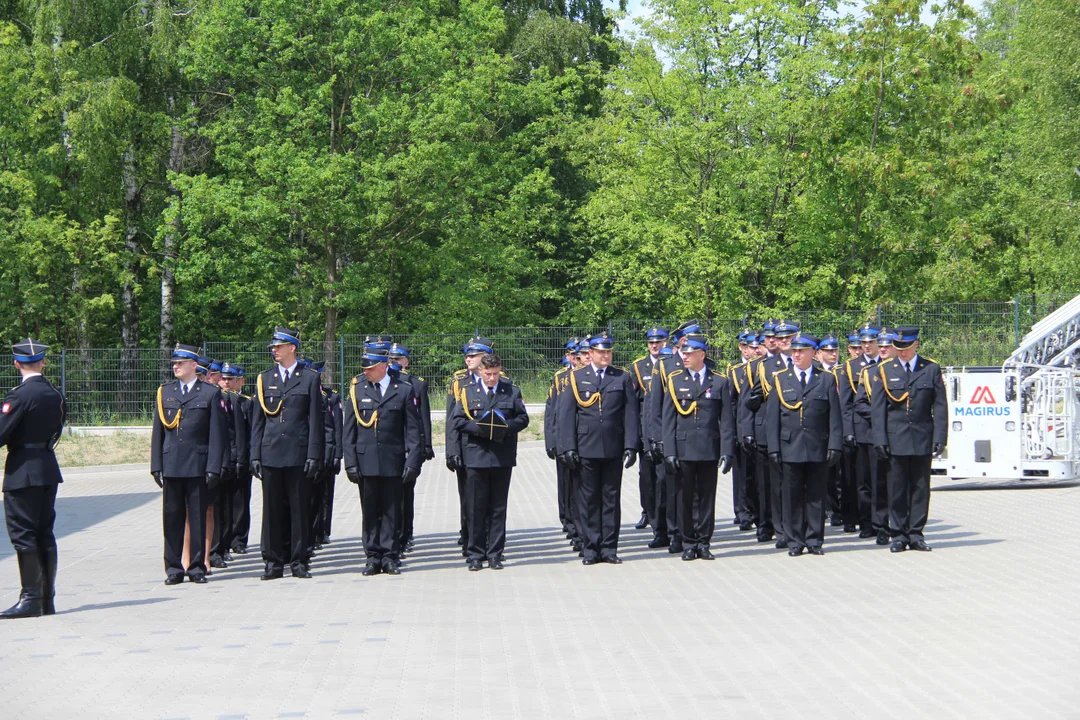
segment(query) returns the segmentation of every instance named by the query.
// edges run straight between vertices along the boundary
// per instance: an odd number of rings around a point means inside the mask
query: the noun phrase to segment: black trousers
[[[845,526],[858,526],[861,520],[860,507],[860,497],[857,468],[858,446],[854,449],[844,447],[842,459],[842,471],[840,477],[840,511]]]
[[[639,499],[642,511],[650,521],[655,514],[656,496],[656,469],[646,453],[642,451],[638,453]]]
[[[842,462],[829,467],[827,475],[827,510],[832,518],[842,520],[842,491],[844,466]]]
[[[512,468],[468,468],[467,491],[469,515],[469,536],[467,544],[468,560],[493,560],[499,558],[505,548],[507,507]]]
[[[234,487],[236,480],[234,473],[230,473],[227,479],[222,480],[214,509],[214,531],[211,549],[211,559],[222,559],[226,553],[231,549],[233,540],[233,505],[235,492]]]
[[[621,496],[622,462],[620,458],[607,459],[581,458],[580,481],[576,498],[579,506],[579,514],[583,525],[582,532],[585,558],[607,557],[614,556],[617,551],[621,518]]]
[[[655,539],[670,538],[670,529],[668,521],[668,498],[667,487],[670,481],[663,463],[652,464],[655,476],[653,513],[649,518],[650,524],[653,529]]]
[[[319,544],[322,537],[323,517],[323,508],[328,487],[328,482],[332,477],[332,470],[319,472],[311,487],[309,495],[308,512],[309,526],[307,543],[309,548],[313,549],[315,545]]]
[[[856,468],[859,503],[859,521],[860,529],[870,529],[876,532],[889,529],[889,500],[887,476],[888,472],[887,462],[879,459],[872,444],[859,443],[857,449]]]
[[[403,483],[401,477],[362,476],[359,488],[362,511],[362,539],[368,563],[387,567],[398,558],[396,544],[400,524]]]
[[[735,460],[733,467],[733,483],[736,477],[741,484],[740,496],[741,503],[737,510],[737,517],[740,521],[759,522],[759,500],[755,475],[756,453],[748,453],[739,445],[736,449]]]
[[[325,489],[321,511],[322,526],[320,539],[325,540],[329,538],[331,534],[333,506],[336,483],[336,476],[331,473],[325,482]]]
[[[894,537],[908,543],[923,539],[923,531],[928,518],[930,491],[930,475],[932,455],[899,456],[894,455],[887,462],[887,478],[889,502],[889,527]]]
[[[567,499],[569,519],[571,526],[571,538],[579,541],[584,542],[584,522],[581,515],[581,508],[578,499],[578,494],[581,483],[581,467],[572,470],[566,467],[568,486],[568,495]]]
[[[467,542],[468,536],[468,522],[467,499],[467,469],[459,467],[456,471],[457,486],[459,498],[460,516],[460,532],[459,537],[463,540]]]
[[[563,531],[573,536],[576,532],[573,505],[573,484],[569,468],[563,463],[556,460],[556,473],[559,516]]]
[[[665,510],[668,534],[673,542],[681,542],[682,537],[679,522],[679,510],[681,499],[681,488],[677,478],[670,475],[665,469],[662,476],[663,492],[665,499]]]
[[[681,468],[678,478],[681,502],[679,513],[679,525],[685,549],[696,548],[708,548],[714,531],[716,490],[718,479],[718,461],[681,461]]]
[[[57,547],[54,533],[55,507],[58,485],[51,484],[7,491],[4,492],[4,506],[7,529],[10,541],[16,551],[43,550]],[[181,520],[181,539],[183,534],[183,520]]]
[[[309,560],[307,539],[309,535],[308,508],[311,481],[305,477],[302,467],[271,467],[263,466],[263,494],[262,555],[265,562],[274,569],[283,569],[286,560],[293,569],[306,565]],[[289,516],[286,524],[286,512]]]
[[[205,494],[206,486],[205,477],[173,478],[165,477],[163,481],[163,521],[165,570],[167,575],[179,575],[188,574],[194,577],[206,574],[205,544],[205,516],[208,505]],[[189,567],[184,568],[182,562],[185,522],[190,519]]]
[[[417,483],[416,479],[403,483],[402,519],[401,534],[402,541],[405,542],[413,538],[414,532],[415,498],[415,492]]]
[[[785,543],[786,539],[784,523],[782,496],[782,477],[774,471],[769,461],[767,450],[759,446],[756,453],[755,462],[755,477],[758,488],[759,516],[758,527],[758,537],[765,537],[770,533],[774,533],[778,542]]]
[[[246,548],[248,544],[251,520],[250,507],[252,479],[251,472],[247,472],[235,479],[234,484],[232,506],[233,511],[232,522],[233,549],[240,548]]]
[[[782,494],[784,510],[785,534],[788,548],[792,549],[821,547],[824,541],[829,465],[825,462],[818,463],[783,463],[782,482]]]

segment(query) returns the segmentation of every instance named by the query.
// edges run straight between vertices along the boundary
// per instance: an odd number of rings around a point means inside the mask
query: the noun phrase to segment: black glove
[[[732,456],[726,455],[720,458],[719,468],[720,474],[726,474],[730,470],[733,460]]]
[[[433,460],[435,457],[435,453],[433,447],[430,446],[426,446],[424,452],[424,460],[427,461]]]
[[[231,465],[226,465],[221,468],[220,477],[221,482],[226,482],[234,478],[234,467]]]
[[[151,474],[158,487],[163,489],[163,474],[161,471],[151,472]]]
[[[939,443],[933,443],[932,448],[932,456],[935,458],[941,457],[940,456],[945,449],[943,444]]]
[[[361,482],[361,477],[358,468],[354,467],[349,467],[351,468],[346,468],[346,474],[349,481],[358,484]]]
[[[753,436],[744,436],[741,442],[744,452],[749,453],[747,454],[754,452],[755,449],[754,444],[754,440]]]
[[[445,464],[448,470],[452,472],[456,472],[459,467],[460,463],[460,458],[455,455],[450,455],[448,454],[445,459]]]
[[[548,448],[547,450],[546,448],[546,453],[549,459],[555,459],[556,457],[556,452],[555,448]]]
[[[779,472],[782,470],[782,466],[780,454],[779,452],[773,452],[768,455],[770,465],[774,472]]]
[[[747,402],[747,408],[753,412],[757,412],[763,403],[764,399],[764,392],[761,386],[759,385],[751,389]]]
[[[626,449],[623,455],[624,468],[628,468],[632,467],[635,463],[637,459],[637,454],[634,450]]]
[[[262,478],[262,466],[260,460],[251,460],[251,468],[253,475],[257,478],[261,480]]]
[[[677,475],[681,468],[681,464],[677,456],[666,456],[663,461],[666,472],[673,475]]]
[[[839,462],[842,456],[841,451],[833,450],[828,450],[827,455],[827,462],[830,467],[835,467]]]
[[[649,459],[654,465],[663,463],[664,456],[663,453],[663,443],[651,440],[649,442]]]
[[[318,471],[319,461],[312,459],[306,459],[304,466],[304,474],[306,478],[311,479],[315,477]]]
[[[843,442],[845,447],[852,450],[856,448],[856,439],[854,435],[848,435],[843,437]]]
[[[578,468],[580,464],[580,457],[576,451],[570,450],[559,455],[562,461],[569,469],[574,470]]]
[[[238,462],[235,467],[235,472],[237,477],[245,477],[249,472],[249,467],[247,464]]]
[[[419,474],[419,470],[410,466],[405,466],[402,475],[402,479],[403,483],[405,483],[416,480]]]
[[[208,489],[214,489],[220,483],[221,479],[221,475],[217,473],[206,472],[206,482]]]
[[[341,471],[342,463],[341,459],[335,459],[333,462],[333,468],[332,466],[333,474],[336,477]]]
[[[875,445],[875,451],[879,459],[884,460],[889,459],[891,455],[890,447],[886,445]]]

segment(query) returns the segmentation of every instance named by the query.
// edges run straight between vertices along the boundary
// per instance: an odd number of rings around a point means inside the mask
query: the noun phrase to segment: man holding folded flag
[[[467,557],[469,571],[481,570],[486,559],[491,569],[502,569],[502,553],[505,546],[507,505],[512,469],[516,464],[517,434],[528,426],[529,420],[520,389],[501,376],[501,359],[494,353],[483,356],[479,365],[480,382],[463,386],[447,423],[453,436],[460,436],[464,454],[462,459],[467,470],[466,492],[468,519]]]

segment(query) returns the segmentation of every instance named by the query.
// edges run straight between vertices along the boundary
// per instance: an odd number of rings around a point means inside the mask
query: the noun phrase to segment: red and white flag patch
[[[8,414],[11,409],[11,403],[4,403],[0,408],[0,413],[4,414]]]

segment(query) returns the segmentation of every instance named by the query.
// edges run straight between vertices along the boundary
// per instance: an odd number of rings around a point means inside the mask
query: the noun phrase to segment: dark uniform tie
[[[790,356],[787,359],[787,364],[788,370],[792,370],[793,368],[793,360]]]
[[[804,371],[800,371],[799,376],[800,374],[800,382],[803,388],[805,388],[806,384],[806,372]]]
[[[181,392],[182,396],[186,396],[187,392],[187,385],[183,383],[181,383]]]

